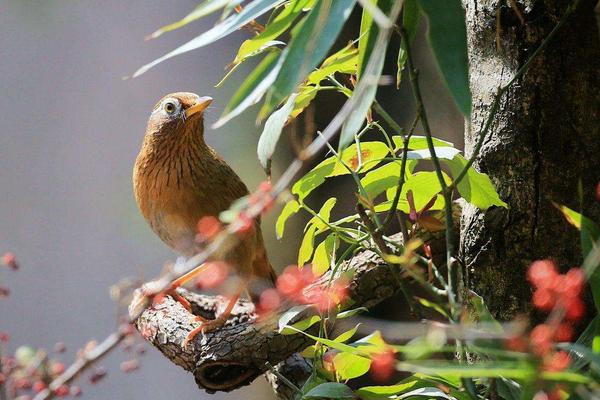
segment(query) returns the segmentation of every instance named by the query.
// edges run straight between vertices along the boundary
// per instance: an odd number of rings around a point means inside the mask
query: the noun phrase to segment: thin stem
[[[400,28],[399,32],[406,46],[407,59],[409,76],[413,95],[417,109],[417,115],[419,115],[425,134],[430,154],[445,202],[446,224],[446,260],[448,272],[448,281],[449,287],[448,298],[453,316],[459,312],[459,305],[461,296],[457,276],[456,265],[454,257],[455,251],[455,237],[453,225],[452,204],[452,191],[448,189],[442,170],[441,165],[436,153],[431,130],[421,93],[418,77],[418,73],[414,65],[410,42],[406,37],[404,30]]]
[[[264,363],[270,371],[275,375],[287,386],[295,392],[301,394],[302,392],[300,388],[299,388],[282,374],[274,368],[272,364],[268,361]]]

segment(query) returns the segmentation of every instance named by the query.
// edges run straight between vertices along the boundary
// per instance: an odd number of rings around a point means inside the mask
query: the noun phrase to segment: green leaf
[[[565,206],[554,203],[555,205],[571,225],[577,228],[580,232],[580,239],[585,266],[591,259],[591,265],[584,268],[590,285],[596,309],[600,311],[600,270],[597,269],[598,262],[595,260],[595,256],[591,253],[595,251],[594,246],[600,246],[600,228],[595,222],[581,214]]]
[[[348,353],[339,353],[334,356],[333,363],[336,373],[342,381],[356,378],[361,376],[368,372],[371,364],[371,359]]]
[[[334,73],[354,74],[356,71],[358,56],[358,51],[351,42],[350,44],[343,48],[326,59],[319,68],[308,75],[307,81],[313,84],[318,84],[327,77],[336,74]]]
[[[429,308],[436,311],[441,315],[444,317],[448,318],[448,312],[440,305],[434,302],[432,302],[424,298],[416,297],[417,301],[423,306],[427,308]]]
[[[283,236],[286,221],[290,219],[288,218],[299,211],[301,207],[299,203],[295,200],[291,200],[285,205],[277,219],[276,224],[276,237],[280,240]]]
[[[465,176],[457,186],[460,195],[468,202],[482,210],[486,210],[492,206],[496,206],[508,208],[508,205],[500,199],[498,194],[488,175],[477,171],[471,166]],[[449,167],[454,178],[458,177],[468,162],[462,155],[458,154],[451,160],[445,159],[443,160]]]
[[[380,51],[375,52],[375,44],[379,35],[380,27],[374,22],[370,13],[365,8],[362,15],[359,45],[359,50],[357,72],[357,77],[360,82],[363,78],[362,74],[371,61],[375,67],[372,76],[368,76],[369,80],[362,83],[368,85],[355,105],[353,111],[344,122],[340,136],[339,147],[340,150],[346,147],[353,139],[355,134],[359,132],[365,120],[377,93],[379,78],[383,70],[385,58],[386,48],[384,48]],[[377,6],[384,14],[388,15],[395,1],[392,0],[377,0]]]
[[[306,85],[301,87],[295,101],[294,108],[291,114],[292,118],[297,117],[312,101],[316,96],[319,91],[319,86]]]
[[[337,157],[333,156],[326,159],[320,163],[295,183],[292,188],[292,193],[298,195],[300,202],[316,188],[322,184],[326,178],[350,173],[338,159]],[[358,152],[358,148],[356,144],[351,145],[341,153],[341,159],[345,163],[354,171],[363,173],[377,166],[380,159],[385,157],[389,152],[387,145],[381,142],[363,142],[360,146],[360,155]]]
[[[337,342],[343,343],[351,339],[356,333],[360,325],[361,324],[357,324],[355,327],[347,331],[342,333],[335,338],[334,341]]]
[[[412,380],[405,383],[395,385],[381,386],[366,386],[358,389],[356,393],[361,399],[370,400],[388,399],[392,396],[398,395],[406,392],[417,385],[418,381],[416,380]]]
[[[300,315],[311,307],[308,305],[297,305],[299,306],[294,306],[289,309],[282,314],[279,318],[278,325],[278,329],[280,333],[287,326],[289,326],[290,322],[296,319]]]
[[[359,37],[359,54],[357,72],[357,78],[360,79],[362,73],[365,69],[369,59],[373,51],[378,33],[379,33],[379,26],[374,22],[370,13],[365,9],[363,9]],[[384,14],[388,15],[395,0],[375,0],[373,2]]]
[[[139,68],[133,75],[134,78],[146,72],[158,64],[168,59],[210,44],[236,31],[251,21],[256,18],[284,2],[286,0],[254,0],[246,5],[241,12],[232,15],[216,25],[211,29],[201,34],[195,38],[163,56]]]
[[[419,0],[420,7],[428,19],[428,39],[441,73],[452,96],[462,114],[469,118],[472,104],[468,75],[467,39],[466,34],[465,13],[459,0]]]
[[[452,160],[457,154],[458,156],[461,150],[451,147],[436,147],[435,150],[436,158],[441,159]],[[407,159],[431,159],[431,154],[429,149],[419,149],[417,150],[409,150],[407,153]]]
[[[408,149],[413,150],[428,149],[428,145],[426,136],[413,135],[409,140]],[[438,148],[443,147],[454,147],[453,143],[433,137],[432,140],[437,155]],[[394,146],[395,153],[403,149],[403,141],[402,137],[398,136],[393,136],[392,139]]]
[[[436,172],[432,171],[420,171],[410,175],[403,186],[400,198],[405,201],[399,202],[399,209],[406,213],[410,213],[409,205],[407,200],[407,192],[412,191],[416,211],[420,211],[424,206],[428,204],[433,197],[438,196],[438,200],[430,210],[440,209],[443,205],[443,198],[440,194],[441,188]],[[396,192],[396,187],[388,190],[386,194],[387,198],[391,201],[394,197]],[[443,173],[444,177],[448,183],[452,182],[449,177]]]
[[[268,52],[275,51],[279,55],[280,50],[277,46],[285,45],[285,43],[280,41],[268,41],[261,47],[252,53],[249,54],[243,58],[238,61],[234,62],[229,70],[225,75],[214,87],[220,87],[238,68],[241,65],[246,61],[258,55]]]
[[[405,0],[403,8],[403,28],[410,43],[412,43],[417,32],[419,19],[420,15],[417,0]],[[400,46],[397,59],[397,80],[396,84],[398,89],[400,87],[402,72],[405,66],[407,59],[407,45],[406,41],[402,40]]]
[[[307,224],[305,231],[306,231],[309,225],[314,225],[317,229],[316,233],[320,233],[327,228],[327,223],[329,222],[330,218],[331,211],[335,205],[337,200],[335,197],[333,197],[326,200],[321,207],[318,213],[318,217],[314,216]]]
[[[596,242],[600,239],[600,227],[592,220],[566,206],[557,204],[555,202],[555,205],[561,212],[567,220],[567,221],[581,232],[581,244],[583,252],[583,258],[586,258]]]
[[[303,398],[314,398],[337,399],[351,399],[355,397],[351,389],[347,385],[340,383],[332,382],[328,382],[319,385],[315,387],[303,396]]]
[[[244,0],[206,0],[200,4],[190,13],[181,20],[163,27],[157,30],[150,35],[149,38],[156,38],[165,33],[182,27],[194,21],[212,13],[228,5],[233,6],[240,4]]]
[[[333,251],[335,247],[336,249],[337,235],[335,234],[329,234],[327,238],[318,245],[314,253],[312,261],[312,271],[316,276],[320,276],[324,273],[330,268],[332,257],[334,256]]]
[[[289,335],[296,334],[300,331],[304,331],[320,321],[321,317],[318,315],[313,315],[295,323],[291,326],[284,326],[279,332],[284,335]]]
[[[310,260],[314,250],[314,240],[316,233],[318,227],[314,224],[310,224],[304,235],[300,248],[299,248],[297,264],[300,268],[304,266],[308,260]]]
[[[374,198],[388,189],[395,187],[398,185],[401,167],[401,162],[391,162],[369,172],[361,179],[361,184],[367,193],[372,198]],[[415,160],[407,160],[406,167],[406,174],[410,174],[414,169],[417,163]]]
[[[238,63],[247,58],[261,48],[267,43],[277,38],[288,29],[300,14],[308,2],[308,0],[293,0],[270,22],[265,26],[265,30],[258,35],[250,39],[245,40],[240,47],[233,63]]]
[[[260,113],[260,117],[264,117],[294,91],[296,87],[323,59],[335,41],[346,20],[349,16],[355,4],[355,0],[323,0],[318,2],[310,12],[292,32],[292,38],[284,53],[285,57],[279,74],[269,91],[264,105]]]
[[[274,80],[281,66],[279,56],[280,51],[273,51],[266,55],[265,57],[242,84],[238,90],[232,97],[218,121],[213,124],[213,128],[217,128],[222,126],[252,105],[257,103],[262,97]]]
[[[344,311],[337,314],[337,319],[340,319],[349,318],[359,314],[360,313],[364,312],[368,312],[368,309],[365,307],[359,307],[357,308],[356,308]]]
[[[267,120],[262,133],[259,139],[257,149],[257,153],[259,161],[264,169],[266,170],[274,152],[284,126],[286,123],[293,109],[297,94],[292,94],[282,108],[273,113]]]

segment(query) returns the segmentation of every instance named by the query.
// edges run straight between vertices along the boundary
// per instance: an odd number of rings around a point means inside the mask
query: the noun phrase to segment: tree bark
[[[468,206],[463,211],[461,234],[461,254],[466,266],[467,285],[484,297],[493,313],[503,321],[529,309],[531,290],[525,276],[528,265],[535,259],[552,257],[563,270],[578,265],[582,262],[578,232],[567,224],[552,202],[564,204],[595,219],[600,220],[600,207],[593,193],[600,176],[600,48],[598,28],[594,14],[595,1],[582,0],[578,8],[522,78],[512,86],[501,102],[499,112],[477,159],[476,166],[491,177],[501,196],[509,205],[509,209],[494,208],[485,213]],[[509,0],[462,0],[466,11],[473,111],[465,134],[465,153],[471,154],[498,88],[509,81],[556,24],[572,1],[562,0],[527,0],[515,2],[524,19],[523,24]],[[582,199],[578,194],[579,181],[583,189]]]

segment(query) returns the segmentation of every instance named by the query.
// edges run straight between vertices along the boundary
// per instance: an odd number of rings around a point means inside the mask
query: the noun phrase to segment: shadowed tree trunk
[[[501,101],[499,111],[478,158],[477,167],[490,175],[501,196],[509,205],[509,210],[497,208],[484,213],[467,206],[463,213],[461,239],[461,252],[466,265],[468,285],[486,299],[491,310],[501,319],[507,319],[522,311],[527,311],[531,290],[525,278],[526,269],[532,260],[547,257],[555,259],[562,269],[580,265],[581,259],[578,232],[567,224],[551,201],[563,204],[597,219],[600,215],[600,204],[595,201],[594,188],[600,178],[600,42],[594,12],[594,1],[583,0],[578,8],[522,78],[516,82]],[[554,0],[533,0],[516,2],[524,22],[510,5],[510,1],[462,0],[466,11],[473,109],[470,124],[465,135],[465,151],[470,156],[498,88],[509,81],[556,24],[572,1]],[[578,193],[578,185],[581,180],[583,189],[582,208]]]

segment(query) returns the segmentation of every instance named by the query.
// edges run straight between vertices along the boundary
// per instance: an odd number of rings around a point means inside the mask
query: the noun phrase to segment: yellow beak
[[[199,98],[197,102],[196,103],[185,110],[185,114],[187,118],[188,118],[197,113],[203,111],[211,104],[213,100],[211,97],[205,96],[200,98]]]

